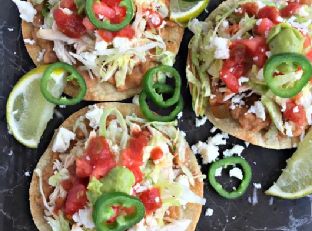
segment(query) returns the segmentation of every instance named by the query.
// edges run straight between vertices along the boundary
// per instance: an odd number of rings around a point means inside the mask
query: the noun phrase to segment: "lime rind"
[[[179,23],[186,23],[192,19],[200,15],[205,9],[208,5],[209,4],[209,0],[195,1],[191,2],[180,0],[172,0],[170,3],[170,19]]]
[[[287,162],[287,167],[283,171],[278,179],[265,193],[269,195],[275,196],[286,199],[295,199],[303,197],[308,195],[312,193],[312,160],[311,156],[312,144],[312,129],[306,135],[302,142],[299,145],[296,151],[292,156]]]
[[[307,187],[306,189],[296,192],[286,192],[282,190],[276,185],[274,183],[274,185],[270,187],[266,192],[265,190],[265,194],[272,196],[281,197],[279,198],[288,199],[296,199],[304,197],[312,193],[312,185]]]
[[[12,90],[7,101],[6,112],[6,116],[9,132],[21,143],[30,148],[36,148],[45,129],[49,120],[53,117],[54,105],[46,101],[42,95],[40,89],[40,80],[47,66],[40,66],[24,75],[17,83]]]

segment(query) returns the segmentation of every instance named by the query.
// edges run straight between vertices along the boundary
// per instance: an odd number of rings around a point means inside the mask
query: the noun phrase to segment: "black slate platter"
[[[21,34],[20,21],[16,7],[10,0],[1,0],[0,13],[0,135],[0,230],[7,231],[36,230],[29,210],[28,193],[32,172],[51,139],[54,131],[70,114],[91,103],[85,102],[64,109],[56,108],[53,120],[49,122],[38,149],[28,149],[17,142],[8,132],[6,122],[5,108],[8,95],[20,76],[35,67],[25,49]],[[202,215],[197,227],[197,231],[214,230],[223,230],[227,231],[236,230],[300,230],[305,231],[312,230],[312,198],[308,197],[297,200],[282,200],[264,195],[264,191],[277,179],[286,164],[286,160],[290,157],[294,150],[276,151],[250,145],[242,154],[251,164],[253,173],[252,183],[261,183],[262,188],[257,190],[251,184],[247,192],[242,198],[235,200],[226,200],[217,195],[209,185],[206,179],[204,189],[207,202],[203,209]],[[186,132],[188,141],[192,145],[200,140],[205,141],[210,135],[211,124],[207,122],[203,127],[195,128],[195,117],[191,107],[191,98],[185,80],[185,67],[188,42],[191,36],[190,32],[186,31],[177,60],[176,65],[183,79],[183,94],[186,104],[180,124],[180,128]],[[231,147],[235,144],[246,145],[241,141],[231,136],[226,147]],[[206,12],[211,12],[221,1],[211,1]],[[214,211],[212,216],[205,216],[205,212],[209,207]],[[227,185],[235,185],[237,182],[224,179]],[[207,166],[203,166],[202,170],[205,175],[208,170]],[[208,13],[203,13],[199,19],[204,19]]]

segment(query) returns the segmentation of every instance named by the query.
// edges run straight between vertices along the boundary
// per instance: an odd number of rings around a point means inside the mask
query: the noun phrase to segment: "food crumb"
[[[30,175],[30,172],[28,171],[27,171],[23,174],[27,177],[31,176]]]
[[[11,156],[13,155],[13,151],[11,149],[10,152],[9,151],[8,155]]]
[[[205,216],[212,216],[214,211],[213,209],[209,208],[208,208],[205,213]]]
[[[196,125],[194,126],[199,127],[205,124],[207,120],[207,117],[205,116],[201,118],[196,118],[196,122],[195,120]]]

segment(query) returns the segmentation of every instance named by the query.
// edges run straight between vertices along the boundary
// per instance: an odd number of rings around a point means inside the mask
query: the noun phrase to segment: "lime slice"
[[[170,19],[179,23],[186,23],[199,15],[203,12],[207,6],[209,2],[209,0],[194,1],[176,0],[171,0],[170,3]]]
[[[307,134],[302,142],[298,146],[297,150],[293,155],[287,162],[287,167],[283,171],[277,182],[272,185],[266,192],[266,194],[283,198],[288,199],[294,199],[298,198],[303,197],[312,193],[312,139],[312,129]]]
[[[47,66],[41,66],[25,74],[16,84],[10,94],[7,102],[6,111],[6,117],[10,133],[21,143],[30,148],[36,148],[45,129],[49,120],[53,117],[53,112],[55,105],[48,102],[41,93],[40,88],[40,80]],[[56,71],[53,75],[53,83],[50,85],[52,94],[60,96],[63,90],[64,73],[61,71]]]

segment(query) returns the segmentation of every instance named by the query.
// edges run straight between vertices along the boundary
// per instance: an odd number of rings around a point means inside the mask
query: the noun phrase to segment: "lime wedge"
[[[170,19],[179,23],[186,23],[199,15],[203,12],[207,6],[209,2],[209,0],[194,1],[176,0],[171,0],[170,3]]]
[[[40,88],[40,80],[47,66],[41,66],[25,74],[16,84],[10,94],[7,102],[6,111],[6,115],[9,131],[19,142],[30,148],[36,148],[45,129],[49,120],[53,117],[53,112],[55,105],[48,102],[41,93]],[[54,83],[50,89],[54,95],[61,96],[64,85],[63,84],[64,74],[63,72],[57,71],[53,76]]]
[[[287,162],[287,167],[283,171],[277,182],[272,185],[265,193],[269,195],[275,196],[287,199],[294,199],[303,197],[312,193],[312,129],[307,134],[302,142],[298,146],[297,150]]]

